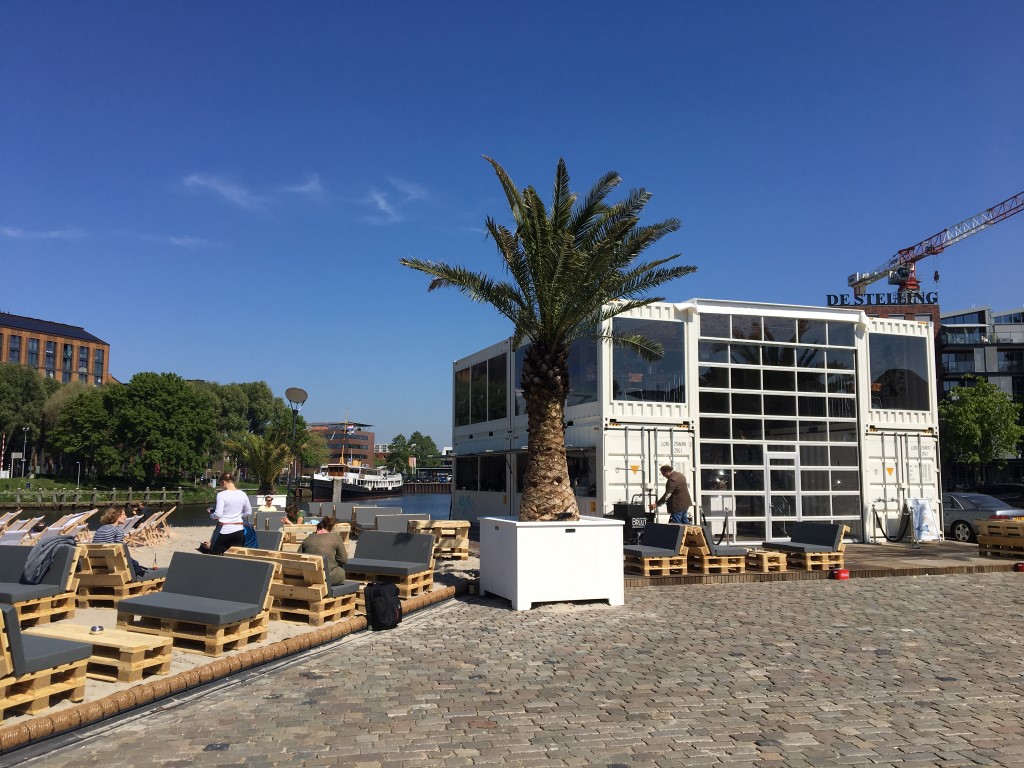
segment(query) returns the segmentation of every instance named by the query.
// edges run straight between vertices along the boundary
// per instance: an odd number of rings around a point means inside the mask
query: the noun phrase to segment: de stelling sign
[[[902,305],[931,305],[938,304],[938,294],[934,291],[929,292],[885,293],[866,293],[862,295],[838,294],[827,294],[827,306],[879,306]]]

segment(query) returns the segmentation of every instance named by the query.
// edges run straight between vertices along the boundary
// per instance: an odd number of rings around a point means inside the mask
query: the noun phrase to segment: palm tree
[[[558,162],[550,211],[532,186],[520,191],[497,161],[484,156],[493,167],[505,193],[515,224],[514,232],[489,217],[485,224],[499,251],[511,279],[508,283],[457,266],[411,258],[402,259],[401,264],[433,276],[427,290],[452,286],[475,301],[488,303],[513,323],[513,348],[529,341],[521,377],[528,420],[528,461],[520,510],[520,520],[578,519],[579,512],[569,480],[564,441],[564,406],[569,387],[568,355],[571,342],[583,338],[608,339],[651,360],[662,356],[661,345],[638,334],[617,334],[605,329],[605,320],[663,299],[643,296],[647,291],[696,270],[691,266],[664,267],[680,254],[645,263],[635,263],[644,250],[681,226],[676,218],[641,227],[638,218],[651,195],[643,189],[633,190],[621,201],[607,204],[606,198],[622,181],[615,171],[604,174],[581,201],[572,191],[564,160]]]
[[[292,457],[291,448],[285,443],[249,433],[237,440],[229,440],[225,442],[225,449],[235,457],[237,462],[245,467],[248,474],[258,479],[259,483],[257,494],[276,493],[275,481]]]

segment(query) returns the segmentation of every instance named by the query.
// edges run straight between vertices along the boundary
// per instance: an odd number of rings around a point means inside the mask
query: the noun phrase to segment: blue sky
[[[380,440],[420,430],[442,445],[450,443],[451,362],[510,334],[508,322],[453,291],[426,293],[427,278],[397,264],[405,256],[447,261],[500,275],[495,246],[483,236],[486,216],[508,221],[507,206],[483,154],[494,156],[521,187],[531,183],[546,195],[559,157],[565,157],[576,188],[584,192],[603,171],[617,170],[627,188],[651,190],[650,221],[676,216],[684,225],[649,255],[679,254],[699,271],[664,288],[670,301],[698,297],[822,305],[827,294],[846,291],[846,275],[878,266],[895,253],[1024,189],[1024,2],[807,2],[519,3],[13,2],[0,3],[0,310],[83,326],[111,344],[111,372],[122,380],[149,369],[223,382],[265,379],[278,394],[295,385],[310,392],[303,414],[310,420],[352,419],[374,425]],[[973,307],[1020,308],[1024,215],[1019,215],[920,263],[926,289],[936,268],[943,312]]]

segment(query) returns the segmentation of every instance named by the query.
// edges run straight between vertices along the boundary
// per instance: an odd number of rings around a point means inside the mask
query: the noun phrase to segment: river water
[[[357,502],[345,502],[336,506],[329,502],[305,503],[301,505],[306,517],[313,517],[333,513],[341,522],[351,520],[351,506],[377,506],[401,509],[405,513],[429,514],[432,519],[450,519],[451,495],[447,494],[411,494],[382,498],[361,500]],[[172,527],[209,526],[213,524],[207,512],[210,503],[180,505],[171,515],[168,521]],[[76,510],[40,510],[26,507],[20,518],[43,516],[46,522],[55,521],[63,515]],[[91,529],[99,527],[99,520],[105,507],[100,507],[100,511],[88,521]],[[161,509],[157,506],[149,505],[151,513]]]

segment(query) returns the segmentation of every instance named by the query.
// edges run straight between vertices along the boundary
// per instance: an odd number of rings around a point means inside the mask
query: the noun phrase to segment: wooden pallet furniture
[[[280,564],[280,570],[271,583],[270,590],[273,600],[270,610],[270,619],[320,626],[330,622],[354,616],[356,612],[356,602],[360,584],[354,581],[347,581],[339,585],[332,586],[327,583],[327,573],[324,557],[315,554],[295,553],[246,548],[232,547],[226,552],[226,556],[267,560]]]
[[[749,549],[746,555],[746,570],[763,573],[778,572],[782,573],[787,571],[787,555],[783,552],[771,551],[759,549]]]
[[[15,715],[36,713],[65,698],[77,703],[84,699],[87,661],[92,651],[91,646],[82,643],[28,636],[22,633],[16,608],[8,604],[0,604],[0,697],[0,720]]]
[[[376,516],[376,530],[392,532],[410,532],[409,525],[413,521],[425,522],[430,521],[430,515],[425,513],[408,513],[386,514],[378,513]]]
[[[434,536],[429,534],[401,533],[367,530],[358,539],[354,555],[345,566],[348,579],[364,583],[384,581],[396,584],[401,598],[405,599],[423,594],[431,589],[433,584],[434,561],[433,556]]]
[[[49,569],[38,584],[22,584],[21,579],[28,557],[34,548],[25,546],[1,546],[0,551],[0,602],[14,605],[22,628],[73,617],[75,612],[77,584],[76,568],[79,555],[78,546],[61,546],[55,550]]]
[[[747,547],[729,546],[715,543],[710,523],[706,523],[701,526],[689,525],[685,526],[683,545],[687,550],[689,572],[703,575],[737,573],[742,573],[746,570],[747,556]]]
[[[1005,558],[1024,559],[1024,521],[1013,520],[986,519],[977,521],[978,531],[977,540],[979,548],[979,556]]]
[[[376,529],[376,516],[379,514],[401,514],[403,509],[395,507],[363,506],[357,506],[353,505],[351,513],[351,521],[350,525],[352,538],[358,538],[364,531]]]
[[[77,602],[78,607],[98,607],[103,606],[116,607],[118,600],[147,594],[161,590],[168,569],[150,569],[141,577],[137,576],[132,566],[127,545],[122,543],[100,544],[87,543],[79,546]]]
[[[434,560],[463,560],[469,558],[469,540],[470,522],[463,520],[418,520],[414,519],[407,522],[407,530],[411,533],[427,533],[433,535],[435,540],[434,551]]]
[[[117,608],[117,627],[124,629],[172,637],[175,648],[215,656],[266,639],[272,602],[270,586],[281,565],[271,561],[176,552],[172,557],[162,591],[119,601]]]
[[[624,568],[626,572],[638,574],[649,577],[683,575],[687,574],[687,552],[683,543],[684,527],[676,524],[657,524],[653,523],[643,526],[639,544],[624,547]]]
[[[297,552],[299,546],[304,539],[315,532],[316,528],[315,524],[304,523],[300,524],[287,524],[281,526],[280,531],[283,536],[282,544],[280,550],[287,552]]]
[[[25,631],[25,635],[75,641],[91,645],[92,655],[87,659],[86,677],[108,682],[137,682],[148,676],[170,673],[173,641],[168,637],[106,627],[95,633],[87,626],[62,622],[32,628]]]
[[[823,522],[795,521],[787,524],[787,532],[790,536],[790,542],[766,542],[759,548],[767,550],[784,552],[787,556],[787,568],[791,570],[810,571],[844,569],[845,535],[850,531],[849,526]]]

